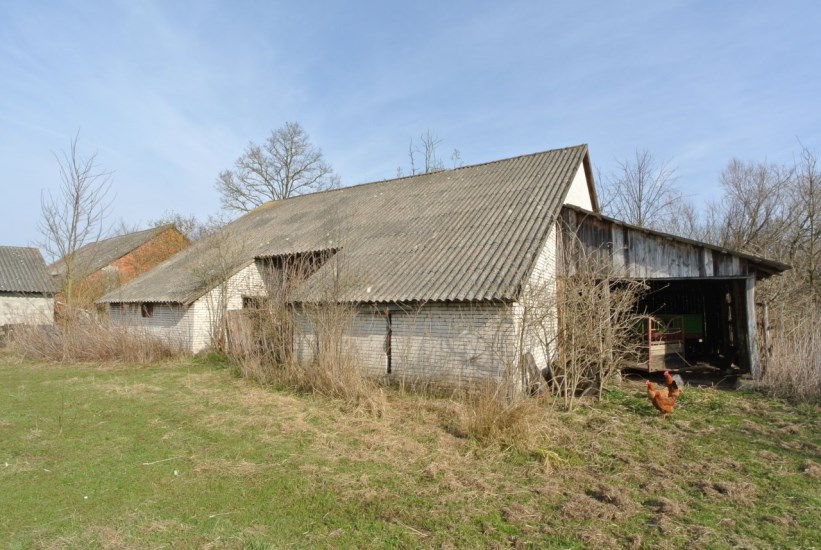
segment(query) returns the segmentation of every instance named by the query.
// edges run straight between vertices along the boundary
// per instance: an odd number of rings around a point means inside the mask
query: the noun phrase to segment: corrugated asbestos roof
[[[215,235],[197,243],[101,299],[102,303],[133,302],[168,302],[191,303],[213,287],[216,272],[236,272],[257,258],[330,249],[337,250],[335,257],[310,277],[294,298],[300,300],[314,299],[336,268],[341,284],[340,301],[385,302],[514,300],[554,222],[575,175],[587,153],[586,145],[556,150],[445,171],[343,188],[267,203],[235,221]]]
[[[168,229],[173,228],[173,223],[145,230],[126,234],[87,244],[75,252],[75,269],[78,273],[78,277],[83,278],[109,265]],[[64,276],[66,267],[64,261],[60,259],[48,267],[49,274]]]
[[[56,290],[56,285],[47,272],[45,263],[39,250],[35,248],[23,247],[0,246],[0,291],[7,292],[17,292],[53,294]]]

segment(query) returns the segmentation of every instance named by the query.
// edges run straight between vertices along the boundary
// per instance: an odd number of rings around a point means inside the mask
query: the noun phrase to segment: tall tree
[[[228,211],[246,212],[268,201],[281,199],[339,186],[339,180],[332,168],[324,159],[321,150],[313,145],[306,131],[297,122],[287,122],[281,127],[274,130],[262,146],[250,142],[245,151],[235,162],[233,170],[226,170],[220,173],[216,182],[216,187],[220,194],[222,207]]]
[[[746,162],[733,158],[722,171],[720,180],[724,195],[720,201],[711,203],[709,218],[712,222],[709,232],[712,240],[729,248],[770,257],[783,258],[784,237],[791,223],[788,201],[788,192],[793,173],[792,169],[774,164]]]
[[[83,266],[77,265],[76,252],[86,244],[97,241],[104,234],[106,221],[111,205],[109,196],[111,185],[111,173],[102,169],[96,162],[96,152],[88,156],[82,156],[78,150],[79,131],[70,142],[69,150],[55,156],[59,168],[60,184],[56,195],[47,190],[41,194],[41,217],[39,228],[43,240],[41,245],[50,257],[63,260],[64,270],[62,285],[63,300],[70,306],[76,305],[79,297],[76,292],[78,280],[84,276]]]
[[[805,281],[815,304],[821,303],[821,170],[816,153],[803,146],[796,163],[794,176],[790,190],[790,204],[794,219],[790,250],[790,262],[801,272],[801,276]]]
[[[618,169],[605,178],[603,208],[607,214],[635,225],[652,228],[660,228],[670,220],[683,200],[675,185],[675,170],[666,162],[658,162],[650,151],[637,149],[633,158],[618,163]]]

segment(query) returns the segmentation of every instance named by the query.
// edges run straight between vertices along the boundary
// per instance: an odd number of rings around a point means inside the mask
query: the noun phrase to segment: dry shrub
[[[535,316],[539,341],[550,344],[544,346],[545,356],[552,358],[549,389],[565,408],[573,408],[581,395],[594,394],[600,399],[606,386],[617,380],[622,369],[634,365],[640,350],[634,329],[640,316],[636,313],[639,298],[646,289],[644,283],[626,277],[622,270],[613,264],[608,250],[588,247],[575,233],[573,227],[564,227],[558,262],[558,275],[555,282],[554,307],[548,304],[530,309],[544,313]],[[536,296],[550,297],[551,292],[539,292]],[[542,335],[555,333],[552,342]]]
[[[385,407],[385,397],[377,380],[369,378],[364,375],[360,364],[355,355],[344,355],[334,357],[320,356],[309,362],[300,362],[292,361],[275,370],[275,383],[283,384],[297,390],[340,399],[350,405],[363,408],[372,413],[381,414]]]
[[[270,301],[259,315],[268,320],[260,324],[262,335],[266,334],[281,344],[273,347],[263,347],[259,353],[234,358],[240,375],[264,384],[273,384],[290,388],[296,391],[313,393],[342,400],[350,405],[363,408],[373,413],[380,414],[384,411],[385,398],[378,380],[367,377],[359,359],[359,353],[348,334],[351,323],[357,312],[355,305],[339,303],[326,303],[303,307],[300,311],[306,316],[313,344],[312,357],[308,360],[299,360],[290,350],[291,338],[272,337],[280,332],[284,321],[291,330],[299,330],[293,318],[294,309]]]
[[[773,336],[772,351],[763,379],[764,385],[775,395],[791,399],[818,402],[821,398],[821,319],[814,311],[807,316],[788,322]]]
[[[462,393],[463,406],[459,420],[460,430],[463,434],[474,438],[484,445],[498,445],[505,448],[516,448],[527,450],[535,448],[539,433],[538,429],[539,421],[544,412],[539,400],[510,393],[508,385],[493,381],[485,381],[473,389]]]
[[[55,362],[70,361],[152,363],[182,354],[180,349],[159,338],[132,328],[111,326],[104,321],[92,318],[67,321],[60,326],[20,326],[13,331],[11,347],[24,358]]]

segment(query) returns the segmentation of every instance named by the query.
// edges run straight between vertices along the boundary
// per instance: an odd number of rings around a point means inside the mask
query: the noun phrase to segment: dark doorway
[[[667,321],[673,320],[684,329],[684,360],[690,365],[704,363],[725,369],[735,364],[745,370],[750,369],[747,355],[744,280],[734,279],[653,279],[646,281],[650,288],[640,301],[639,312]]]

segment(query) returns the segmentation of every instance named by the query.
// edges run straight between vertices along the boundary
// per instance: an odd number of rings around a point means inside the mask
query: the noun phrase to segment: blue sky
[[[347,185],[393,177],[398,165],[407,166],[408,140],[429,129],[441,138],[444,157],[457,147],[466,165],[588,142],[593,164],[606,174],[637,148],[646,148],[677,167],[679,187],[698,202],[718,196],[718,174],[731,157],[788,163],[801,142],[821,151],[821,3],[736,1],[592,2],[361,2],[147,1],[2,2],[0,15],[0,244],[37,244],[41,189],[55,189],[59,180],[54,154],[64,150],[79,129],[81,152],[98,152],[98,162],[113,172],[114,210],[111,219],[141,224],[170,210],[203,217],[220,209],[214,182],[219,170],[230,167],[250,139],[261,143],[271,130],[290,120],[301,122]]]

